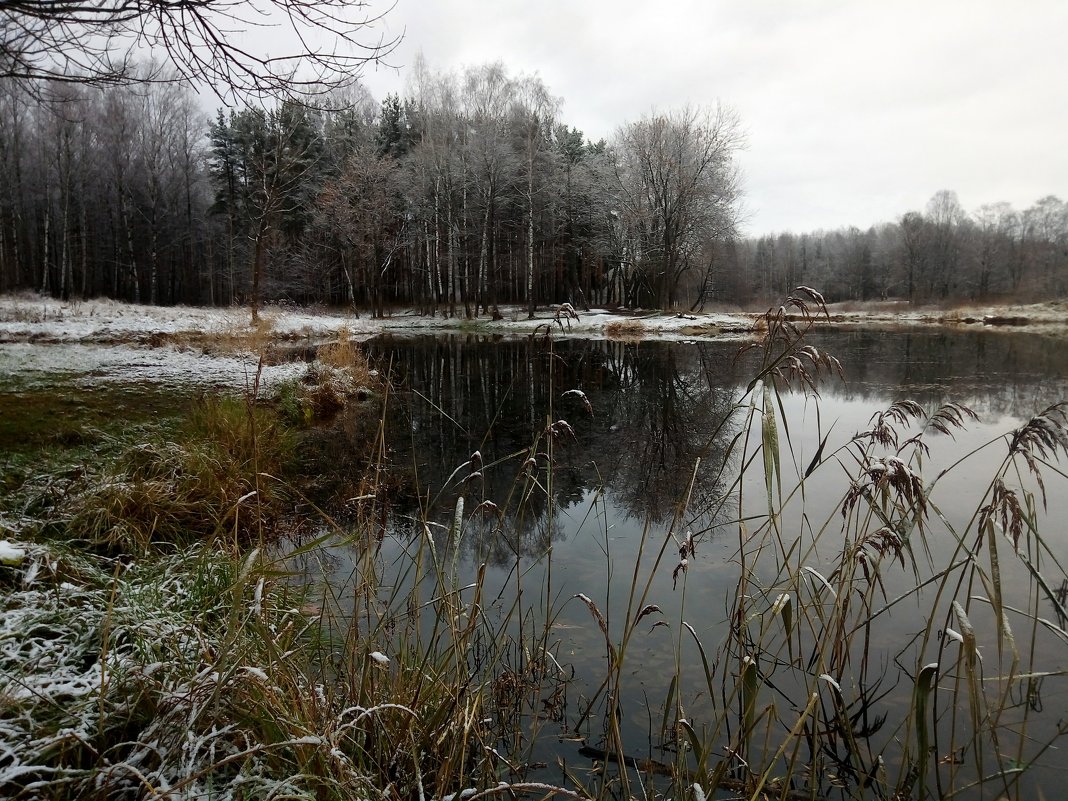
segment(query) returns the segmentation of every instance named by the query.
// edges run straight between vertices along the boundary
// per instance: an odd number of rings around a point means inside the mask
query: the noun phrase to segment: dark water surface
[[[717,716],[694,639],[711,655],[728,635],[731,600],[739,587],[739,542],[767,521],[766,483],[759,458],[734,482],[759,443],[759,422],[747,440],[736,403],[757,367],[752,358],[738,358],[738,343],[708,341],[696,343],[510,340],[457,337],[379,339],[369,344],[372,358],[396,383],[387,438],[391,461],[407,486],[392,510],[385,560],[403,560],[429,518],[442,548],[460,496],[466,513],[458,561],[461,584],[472,580],[479,565],[487,564],[487,595],[506,610],[519,590],[552,605],[554,656],[573,677],[564,704],[541,722],[541,757],[576,759],[576,743],[556,738],[578,731],[591,745],[600,742],[610,713],[616,715],[628,750],[640,757],[673,762],[666,702],[697,726]],[[1014,333],[822,333],[811,342],[839,358],[846,377],[822,381],[818,400],[810,391],[783,392],[779,423],[784,497],[798,484],[822,442],[843,468],[827,462],[784,507],[778,521],[784,541],[808,542],[797,564],[827,577],[839,562],[843,527],[842,502],[850,486],[848,440],[869,427],[872,415],[904,397],[918,401],[930,415],[948,400],[965,405],[980,417],[952,435],[929,433],[922,468],[925,485],[935,480],[930,520],[919,555],[935,569],[956,559],[955,531],[974,539],[974,516],[1008,450],[1006,435],[1051,404],[1068,398],[1068,351],[1059,340]],[[869,685],[842,688],[873,755],[911,734],[893,726],[912,699],[913,675],[920,664],[949,660],[943,629],[956,626],[946,596],[914,591],[915,573],[894,564],[881,575],[881,610],[868,631]],[[1068,716],[1061,677],[1031,681],[998,725],[1026,723],[1036,742],[1052,737],[1059,719]],[[609,666],[605,640],[580,593],[597,605],[615,642],[642,603],[658,605],[629,642],[618,701],[611,713],[601,698],[587,718],[582,714]],[[1044,535],[1062,564],[1068,559],[1064,522],[1068,515],[1063,483],[1052,468],[1045,473],[1050,494]],[[770,560],[751,563],[753,604],[767,607],[779,591],[803,591]],[[1008,548],[1004,553],[1005,603],[1027,609],[1033,588]],[[1055,636],[1040,637],[1034,666],[1053,672],[1068,667],[1068,646]],[[993,625],[973,620],[993,685],[999,670]],[[1050,786],[1059,769],[1048,751],[1023,787]],[[764,691],[789,708],[793,688],[769,675]],[[676,571],[679,542],[690,531],[697,547],[684,572]],[[998,797],[1003,785],[989,782],[964,797]],[[716,664],[716,683],[731,684],[736,667]],[[936,640],[925,644],[917,638],[932,615]],[[532,474],[539,482],[521,504],[514,499]],[[958,599],[987,596],[979,585],[958,591]],[[1056,621],[1056,608],[1039,601],[1040,613]],[[953,784],[958,787],[975,767],[965,764]],[[938,687],[961,686],[946,670]],[[954,755],[938,753],[938,741],[932,747],[953,771]],[[342,556],[338,577],[352,571]],[[939,733],[950,723],[948,711],[939,720]],[[502,511],[487,514],[486,500]]]

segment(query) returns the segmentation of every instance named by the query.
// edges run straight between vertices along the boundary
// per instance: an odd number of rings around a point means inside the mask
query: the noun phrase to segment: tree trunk
[[[461,291],[464,308],[465,319],[471,319],[472,315],[470,306],[471,292],[470,258],[465,249],[463,257],[463,264],[462,287]],[[462,219],[466,221],[468,219],[467,208],[467,195],[465,187],[463,195],[463,215]],[[450,231],[450,235],[456,237],[456,231]]]
[[[59,296],[65,301],[69,300],[71,283],[72,283],[71,266],[69,219],[70,192],[69,187],[69,159],[67,166],[68,173],[65,177],[63,189],[61,235],[60,276]]]
[[[131,282],[133,303],[141,303],[140,286],[134,247],[134,238],[126,198],[125,187],[120,183],[119,191],[120,211],[124,227],[129,263],[129,275]]]
[[[428,224],[424,220],[424,229],[425,263],[427,274],[427,310],[432,317],[436,316],[437,308],[437,299],[435,294],[434,263],[432,245],[433,240],[431,239]]]
[[[458,293],[458,289],[456,277],[456,265],[455,242],[451,201],[447,206],[446,215],[447,233],[447,260],[448,282],[448,296],[449,316],[453,318],[456,316],[456,308]]]
[[[480,302],[484,312],[489,313],[485,291],[487,266],[488,260],[489,226],[491,213],[490,204],[487,203],[482,226],[478,275],[478,293],[475,310],[477,316]]]
[[[90,267],[89,252],[89,245],[90,239],[88,229],[86,204],[85,199],[88,194],[88,188],[83,180],[80,194],[81,198],[79,211],[80,215],[81,265],[81,284],[80,295],[83,300],[87,299],[88,293]]]
[[[528,319],[533,319],[535,312],[534,287],[534,210],[533,203],[532,164],[528,173],[528,219],[526,292],[528,308]]]
[[[264,243],[268,229],[266,213],[259,220],[253,251],[252,274],[252,283],[250,299],[252,325],[256,325],[259,320],[260,292],[261,276],[263,263]]]
[[[43,273],[41,283],[41,293],[46,295],[49,291],[49,267],[50,249],[49,245],[50,231],[50,213],[51,203],[47,183],[46,184],[45,191],[46,203],[45,201],[44,220],[43,257],[42,264]]]

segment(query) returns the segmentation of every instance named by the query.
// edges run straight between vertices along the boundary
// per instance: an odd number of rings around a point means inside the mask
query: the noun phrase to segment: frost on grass
[[[0,701],[7,712],[0,721],[0,742],[4,742],[4,758],[0,763],[0,795],[31,781],[45,781],[67,771],[47,758],[49,753],[89,739],[98,719],[94,700],[102,684],[102,662],[91,655],[96,646],[104,599],[98,592],[82,590],[58,593],[29,589],[7,593],[0,618]]]
[[[359,709],[358,720],[311,674],[294,665],[291,656],[304,645],[309,625],[283,587],[261,584],[263,565],[253,554],[240,563],[209,548],[192,548],[141,562],[90,555],[59,545],[31,544],[21,566],[0,566],[0,798],[62,797],[203,799],[378,797],[361,749],[367,732],[379,729],[397,709],[413,720],[417,713],[388,704]],[[369,654],[372,664],[386,666],[390,658],[378,651]],[[27,585],[24,574],[36,565],[35,581]]]
[[[236,670],[218,666],[220,624],[232,610],[233,572],[227,561],[201,558],[193,552],[181,552],[150,567],[103,559],[92,561],[72,553],[49,553],[35,545],[34,560],[23,562],[27,570],[36,566],[36,582],[26,585],[24,571],[5,565],[0,571],[0,709],[0,797],[25,797],[26,789],[65,796],[134,797],[147,786],[174,798],[235,797],[284,791],[291,780],[264,767],[271,751],[316,746],[304,730],[271,745],[259,742],[235,723],[219,723],[212,715],[212,699],[269,683],[267,672],[254,666]]]

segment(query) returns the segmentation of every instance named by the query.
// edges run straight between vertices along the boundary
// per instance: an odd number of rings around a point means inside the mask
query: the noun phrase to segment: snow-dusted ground
[[[65,302],[29,294],[0,296],[0,341],[108,343],[142,341],[154,334],[238,334],[252,332],[248,308],[157,307],[104,300]],[[432,317],[401,310],[384,319],[326,311],[313,311],[292,307],[267,306],[260,315],[269,334],[281,338],[328,336],[344,328],[360,339],[386,331],[480,330],[489,333],[527,333],[551,323],[555,330],[574,334],[603,335],[605,327],[614,321],[638,321],[648,335],[689,336],[701,333],[690,329],[713,327],[741,332],[752,324],[753,315],[720,313],[692,315],[660,314],[653,312],[620,313],[604,310],[581,312],[576,320],[558,312],[558,308],[540,308],[533,320],[527,318],[526,310],[518,307],[500,307],[504,318],[495,322],[484,316],[471,321],[462,318]]]
[[[747,337],[756,315],[739,313],[665,314],[653,312],[622,313],[606,310],[579,312],[576,319],[556,308],[540,309],[532,321],[520,307],[502,307],[503,320],[428,317],[408,310],[380,320],[332,311],[318,311],[289,307],[268,307],[260,314],[264,324],[254,330],[247,308],[156,307],[103,300],[65,302],[25,293],[0,297],[0,379],[19,377],[25,381],[55,373],[72,373],[94,381],[143,381],[166,384],[190,381],[213,386],[247,387],[257,371],[257,357],[241,350],[250,341],[314,341],[336,336],[343,328],[359,340],[384,332],[430,333],[436,331],[521,335],[551,327],[558,335],[598,337],[609,335],[681,340],[705,337]],[[997,318],[1015,318],[1012,325],[1001,329],[1068,335],[1068,303],[1054,303],[946,310],[913,308],[903,303],[829,307],[832,327],[914,327],[918,326],[987,327]],[[291,377],[303,367],[283,364],[264,368],[261,384]],[[613,324],[630,326],[629,331],[612,331]]]
[[[333,311],[318,311],[289,306],[267,306],[261,313],[266,332],[280,338],[329,336],[344,328],[359,339],[387,331],[453,330],[523,334],[551,323],[555,330],[577,335],[601,336],[612,322],[634,322],[641,326],[643,336],[672,338],[745,333],[757,316],[751,313],[731,312],[681,314],[640,311],[624,313],[601,309],[578,313],[578,318],[567,319],[556,307],[539,309],[534,320],[527,319],[525,307],[501,307],[503,320],[428,317],[412,311],[397,311],[384,320]],[[252,331],[248,308],[160,307],[129,304],[105,299],[65,302],[28,293],[0,296],[0,342],[139,343],[154,335],[205,334],[240,334]],[[1049,303],[945,309],[910,307],[907,303],[833,304],[828,307],[832,325],[905,326],[932,325],[983,325],[995,318],[1019,318],[1016,328],[1068,332],[1068,300]]]
[[[177,390],[189,386],[242,391],[251,388],[256,379],[258,359],[250,354],[236,353],[210,353],[187,348],[71,343],[40,344],[17,342],[0,345],[0,390],[14,386],[28,388],[51,385],[59,377],[65,377],[80,385],[96,385],[112,383],[139,383]],[[307,365],[289,363],[265,366],[259,380],[262,388],[267,389],[279,382],[299,375]]]
[[[730,330],[736,335],[748,331],[753,318],[742,315],[622,315],[601,310],[579,315],[578,320],[558,313],[556,309],[540,309],[534,320],[528,320],[525,309],[501,308],[505,318],[496,322],[484,317],[471,321],[399,311],[384,320],[329,311],[311,311],[294,307],[267,307],[261,314],[262,326],[253,328],[247,308],[154,307],[101,300],[65,303],[48,297],[22,294],[0,296],[0,377],[26,385],[63,373],[84,382],[145,382],[164,385],[185,383],[245,390],[256,377],[258,357],[248,349],[250,343],[318,341],[334,337],[343,329],[359,341],[384,332],[428,333],[448,330],[521,335],[550,326],[557,333],[575,336],[605,336],[605,327],[614,321],[640,323],[643,335],[680,339]],[[303,364],[274,364],[263,367],[260,384],[267,386],[300,373]]]
[[[0,296],[0,341],[66,342],[99,343],[134,342],[154,334],[204,334],[243,333],[251,330],[248,310],[239,308],[163,307],[128,304],[104,299],[67,302],[25,293],[17,295]],[[354,329],[360,321],[344,317],[267,309],[262,316],[272,330],[280,334],[306,332],[310,334],[337,329],[344,324]]]

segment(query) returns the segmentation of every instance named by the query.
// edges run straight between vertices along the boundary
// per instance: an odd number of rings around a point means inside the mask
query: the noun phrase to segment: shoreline
[[[596,309],[570,316],[564,307],[539,308],[530,320],[524,307],[501,307],[503,319],[427,316],[412,310],[397,310],[390,316],[378,319],[334,310],[278,305],[264,306],[259,326],[252,326],[247,307],[171,307],[138,305],[108,300],[63,301],[26,294],[0,296],[0,344],[78,344],[206,347],[215,344],[223,351],[227,340],[238,352],[253,339],[259,344],[332,336],[343,330],[359,341],[384,333],[407,334],[462,333],[492,335],[528,335],[549,330],[562,335],[617,339],[644,339],[749,338],[760,312],[718,311],[699,313]],[[873,303],[867,308],[854,303],[828,305],[828,318],[819,320],[815,329],[917,329],[986,330],[1068,336],[1068,302],[1056,301],[1037,304],[966,306],[950,309],[893,307],[897,304]]]

